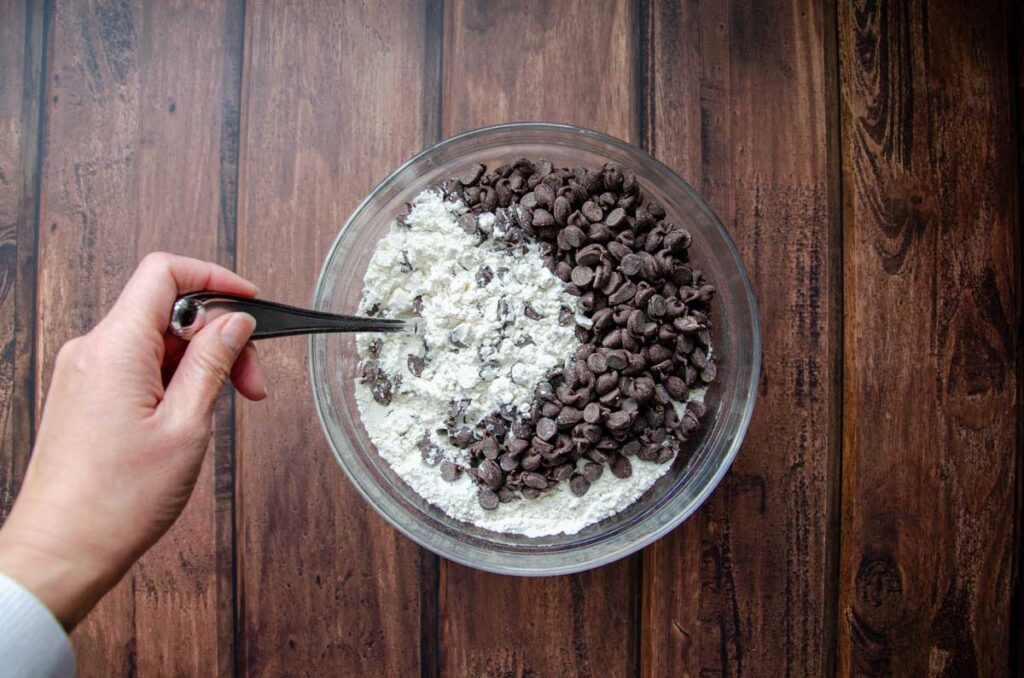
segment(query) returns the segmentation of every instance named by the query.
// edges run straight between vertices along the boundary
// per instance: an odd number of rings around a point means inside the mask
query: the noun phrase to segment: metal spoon
[[[419,322],[399,319],[373,318],[325,313],[279,303],[227,294],[211,292],[196,292],[178,298],[173,307],[170,326],[173,334],[189,341],[206,323],[219,315],[230,312],[246,312],[256,319],[256,328],[252,336],[252,340],[305,334],[343,332],[384,332],[419,331]]]

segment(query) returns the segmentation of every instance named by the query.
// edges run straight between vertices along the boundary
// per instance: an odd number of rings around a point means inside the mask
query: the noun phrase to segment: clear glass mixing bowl
[[[712,344],[718,363],[718,378],[706,397],[709,407],[699,439],[683,449],[668,471],[641,499],[619,514],[574,534],[537,538],[497,533],[456,521],[422,499],[397,476],[377,452],[362,425],[354,394],[358,357],[352,335],[318,335],[310,337],[309,366],[318,415],[335,456],[355,487],[378,513],[408,537],[441,556],[475,568],[506,574],[542,576],[577,572],[617,560],[657,540],[690,516],[717,486],[736,455],[752,414],[760,370],[761,342],[757,306],[744,265],[731,238],[703,200],[669,168],[633,145],[589,130],[553,124],[525,123],[495,126],[468,132],[433,146],[402,165],[371,192],[343,226],[324,263],[312,304],[317,310],[355,314],[362,293],[364,273],[376,245],[402,207],[427,185],[436,185],[476,161],[492,167],[520,158],[548,158],[557,166],[599,167],[610,161],[635,171],[643,189],[663,205],[671,219],[692,233],[691,258],[718,290],[712,309]]]

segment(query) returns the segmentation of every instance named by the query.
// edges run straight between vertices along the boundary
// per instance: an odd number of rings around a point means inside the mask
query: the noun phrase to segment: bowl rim
[[[477,562],[453,553],[443,553],[434,545],[428,543],[382,510],[370,496],[350,470],[329,429],[324,411],[325,403],[318,396],[320,385],[315,369],[315,342],[323,337],[309,335],[307,361],[311,388],[320,426],[335,458],[350,483],[369,506],[390,525],[418,545],[443,558],[472,568],[497,574],[528,577],[572,574],[600,567],[631,555],[657,541],[679,526],[699,509],[718,486],[733,464],[748,431],[756,402],[762,361],[762,343],[760,311],[745,263],[730,233],[704,199],[672,169],[640,147],[612,136],[580,126],[558,123],[524,121],[495,124],[466,131],[430,145],[402,163],[374,186],[351,213],[337,233],[324,258],[311,301],[313,309],[324,292],[329,266],[348,231],[381,190],[411,166],[447,147],[479,137],[501,132],[518,131],[566,133],[586,137],[644,157],[698,205],[724,242],[728,256],[739,264],[737,272],[750,310],[752,344],[750,348],[750,382],[741,392],[747,398],[725,454],[707,482],[695,495],[693,501],[676,515],[630,544],[600,556],[558,565],[546,565],[541,567],[517,566],[511,567]]]

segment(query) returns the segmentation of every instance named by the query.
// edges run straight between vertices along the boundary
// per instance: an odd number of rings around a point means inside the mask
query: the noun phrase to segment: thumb
[[[190,342],[165,392],[163,403],[172,411],[192,417],[207,417],[211,415],[217,398],[222,388],[229,378],[235,361],[241,353],[255,328],[257,322],[251,315],[244,313],[231,313],[217,319],[198,333]]]

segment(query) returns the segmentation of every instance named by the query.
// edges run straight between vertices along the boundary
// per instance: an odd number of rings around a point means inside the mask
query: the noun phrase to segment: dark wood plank
[[[1024,328],[1018,325],[1017,342],[1017,468],[1014,536],[1015,550],[1015,562],[1013,588],[1013,609],[1011,613],[1010,668],[1018,676],[1024,675],[1024,343],[1021,338]],[[1024,290],[1024,237],[1021,227],[1024,222],[1024,116],[1022,112],[1024,105],[1024,3],[1011,3],[1006,3],[1008,35],[1010,49],[1011,67],[1014,71],[1011,86],[1014,90],[1012,95],[1016,101],[1017,157],[1017,211],[1018,227],[1016,231],[1016,290]],[[1017,294],[1017,318],[1024,318],[1024,295]]]
[[[1008,673],[1013,506],[1019,385],[1014,363],[1020,357],[1020,287],[1014,268],[1018,224],[1016,134],[1010,83],[1006,13],[1003,2],[840,3],[839,23],[842,102],[846,322],[840,615],[838,669],[841,674],[994,676]]]
[[[437,81],[424,82],[426,6],[411,0],[397,3],[249,3],[247,7],[238,236],[240,270],[260,286],[263,296],[308,305],[322,261],[342,222],[374,184],[425,144],[425,90]],[[434,631],[421,625],[420,573],[434,558],[387,526],[348,484],[327,446],[316,417],[307,376],[305,338],[277,340],[260,346],[270,394],[266,403],[239,406],[237,427],[239,591],[243,640],[239,669],[243,675],[281,675],[297,670],[322,675],[413,675],[420,672],[421,641]]]
[[[832,538],[832,494],[840,430],[837,381],[839,348],[838,220],[830,211],[826,84],[826,41],[835,24],[826,23],[821,4],[809,1],[748,3],[651,0],[651,18],[642,34],[649,71],[645,100],[647,143],[652,153],[671,166],[703,194],[737,242],[752,278],[761,310],[764,346],[761,389],[749,433],[733,468],[702,510],[676,531],[645,551],[642,653],[643,675],[824,675],[831,671]]]
[[[454,0],[446,4],[446,39],[443,114],[444,136],[498,122],[534,120],[574,123],[636,142],[639,136],[634,96],[633,5],[622,2],[466,2]],[[635,646],[638,560],[634,558],[573,577],[529,579],[496,576],[441,562],[442,671],[451,675],[633,675],[636,663]]]
[[[57,4],[53,10],[47,79],[47,116],[41,208],[38,353],[46,385],[56,350],[66,339],[88,330],[108,309],[139,258],[150,250],[163,249],[230,264],[229,243],[222,236],[222,138],[232,132],[223,115],[238,90],[237,67],[232,72],[230,51],[240,49],[240,40],[225,44],[234,21],[237,29],[240,3],[114,3]],[[189,507],[170,533],[144,558],[74,634],[81,675],[213,675],[232,648],[219,646],[218,608],[226,606],[220,595],[216,544],[213,460],[208,458]],[[230,598],[224,613],[231,614]]]
[[[3,0],[0,6],[0,73],[0,524],[6,518],[22,481],[32,446],[34,423],[34,401],[35,255],[37,222],[38,134],[40,123],[40,89],[42,85],[44,18],[41,4],[17,0]]]

